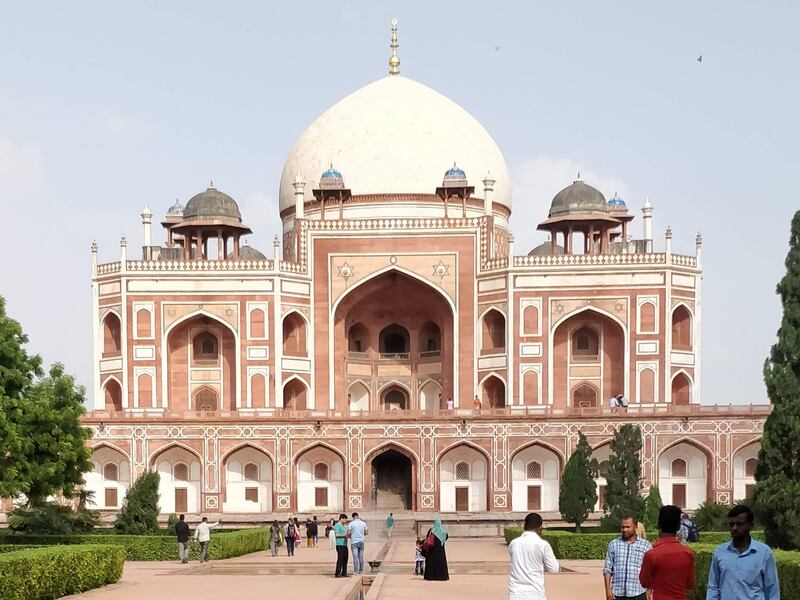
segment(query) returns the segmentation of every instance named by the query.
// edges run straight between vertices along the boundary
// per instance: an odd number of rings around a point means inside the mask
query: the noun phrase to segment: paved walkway
[[[319,600],[357,600],[360,586],[355,578],[335,579],[332,575],[336,553],[325,544],[315,548],[299,547],[294,557],[287,557],[284,550],[277,558],[261,552],[242,557],[204,564],[192,563],[187,565],[165,562],[126,562],[122,580],[116,584],[73,597],[83,599],[112,600],[285,600],[308,599]],[[367,597],[371,600],[418,600],[424,597],[434,597],[438,600],[462,600],[472,598],[483,600],[505,600],[508,580],[508,560],[505,543],[499,539],[452,539],[446,544],[451,577],[449,582],[427,582],[413,575],[414,539],[396,539],[391,541],[381,568],[382,576]],[[549,600],[600,600],[604,598],[601,561],[563,561],[564,573],[545,577]],[[366,544],[366,559],[372,559],[382,550],[385,538],[372,538]]]

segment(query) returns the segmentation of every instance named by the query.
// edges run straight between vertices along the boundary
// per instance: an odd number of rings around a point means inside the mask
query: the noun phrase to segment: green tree
[[[73,498],[76,488],[84,483],[83,474],[91,469],[92,465],[89,459],[91,452],[86,443],[92,432],[80,424],[80,417],[85,414],[85,392],[81,386],[76,386],[73,378],[65,373],[62,365],[54,364],[47,375],[28,387],[20,404],[21,409],[16,418],[16,425],[22,437],[21,451],[16,459],[17,469],[21,483],[20,491],[26,495],[28,506],[41,506],[45,504],[48,496],[59,494],[66,498]]]
[[[18,425],[23,409],[22,405],[24,393],[33,383],[35,377],[41,374],[41,359],[37,356],[29,356],[24,347],[28,340],[19,323],[8,317],[4,298],[0,296],[0,449],[0,497],[14,497],[25,489],[19,466],[25,436],[20,430]]]
[[[606,476],[606,489],[604,497],[604,509],[605,515],[602,520],[603,528],[609,530],[618,530],[621,518],[626,514],[630,514],[639,519],[643,517],[645,501],[639,494],[640,488],[642,471],[640,457],[642,445],[641,431],[639,427],[626,423],[616,430],[610,445],[610,456],[608,462],[608,470]]]
[[[122,506],[114,524],[115,529],[120,533],[138,535],[156,533],[159,529],[157,518],[160,511],[158,504],[159,495],[158,491],[160,479],[158,472],[148,470],[141,474],[130,488],[127,493]]]
[[[766,541],[771,546],[787,549],[800,548],[800,211],[797,211],[792,221],[788,255],[785,262],[786,273],[776,288],[783,304],[783,315],[776,341],[764,366],[764,381],[773,409],[765,424],[755,476],[757,484],[754,494],[755,509],[765,524]]]
[[[655,534],[657,527],[658,513],[663,504],[658,486],[652,485],[645,500],[645,509],[643,519],[643,523],[645,527],[645,531],[649,534]]]
[[[563,519],[568,522],[574,523],[576,532],[580,533],[581,524],[587,519],[597,502],[597,485],[595,480],[597,476],[598,466],[597,460],[592,457],[592,450],[583,433],[579,433],[579,442],[565,466],[559,497],[559,508]]]

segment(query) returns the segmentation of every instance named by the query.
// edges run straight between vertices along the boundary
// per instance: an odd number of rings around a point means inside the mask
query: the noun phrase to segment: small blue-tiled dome
[[[178,199],[176,199],[175,203],[168,209],[167,214],[169,216],[183,216],[184,207],[183,207]]]
[[[327,170],[323,172],[320,181],[320,189],[344,189],[344,181],[341,172],[334,168],[332,163]]]
[[[622,209],[627,209],[627,206],[624,200],[618,197],[616,192],[613,197],[607,203],[610,208],[619,210]]]
[[[443,184],[446,188],[448,185],[466,185],[467,181],[465,171],[460,168],[454,163],[452,167],[446,171],[443,180]]]

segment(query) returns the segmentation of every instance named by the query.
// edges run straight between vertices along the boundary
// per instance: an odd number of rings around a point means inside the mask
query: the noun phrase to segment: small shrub
[[[654,535],[657,535],[657,521],[659,511],[663,504],[658,486],[654,485],[650,487],[649,492],[645,500],[645,512],[642,521],[646,531]]]
[[[145,471],[137,479],[128,491],[114,525],[116,530],[120,533],[132,535],[140,535],[156,533],[159,529],[157,518],[160,510],[158,506],[160,475],[155,471]]]
[[[700,531],[725,531],[727,527],[726,517],[731,508],[727,505],[722,503],[710,501],[704,501],[695,512],[692,518],[693,523],[697,526]]]
[[[28,600],[51,599],[78,593],[118,581],[121,575],[124,561],[124,550],[117,546],[87,545],[78,547],[72,546],[64,546],[30,549],[0,554],[0,597],[4,600]]]
[[[72,509],[68,506],[64,506],[53,503],[48,503],[42,506],[15,506],[8,515],[9,528],[13,531],[35,534],[66,534],[72,532]]]
[[[176,513],[171,513],[168,518],[167,526],[165,532],[168,535],[176,535],[175,527],[179,519]]]

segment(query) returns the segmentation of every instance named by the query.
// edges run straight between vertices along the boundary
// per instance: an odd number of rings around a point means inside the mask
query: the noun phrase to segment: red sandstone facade
[[[751,484],[766,408],[701,406],[701,241],[698,235],[694,256],[673,253],[668,230],[663,251],[654,250],[651,204],[642,206],[643,239],[630,237],[632,214],[617,196],[609,200],[579,179],[556,195],[541,226],[551,240],[518,257],[509,227],[511,200],[508,172],[498,147],[478,122],[451,101],[410,79],[389,77],[362,88],[322,115],[300,138],[286,161],[279,194],[283,233],[275,238],[272,259],[239,242],[249,232],[233,199],[212,187],[166,213],[166,247],[151,244],[151,212],[145,208],[143,258],[129,259],[124,238],[117,262],[99,264],[93,246],[94,410],[84,421],[94,432],[95,468],[87,480],[104,509],[117,508],[134,477],[148,468],[160,471],[162,512],[284,513],[383,510],[456,513],[557,512],[561,472],[582,430],[603,462],[615,427],[628,421],[642,427],[644,487],[659,483],[663,499],[691,509],[708,498],[728,502],[745,496]],[[456,164],[439,180],[441,156],[453,156],[472,173],[487,173],[480,195]],[[347,166],[348,179],[330,165],[334,156]],[[628,409],[612,410],[611,397],[625,397]]]

